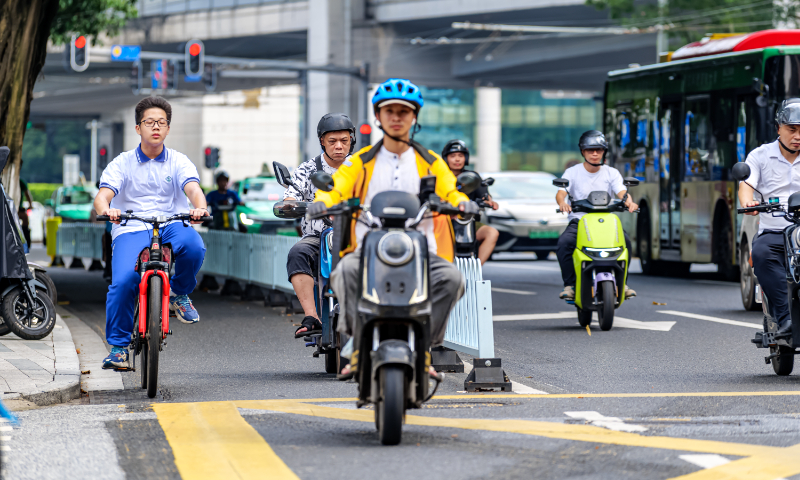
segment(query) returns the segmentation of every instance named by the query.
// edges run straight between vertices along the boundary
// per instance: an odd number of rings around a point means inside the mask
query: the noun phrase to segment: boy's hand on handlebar
[[[753,200],[746,203],[745,208],[753,207],[757,206],[761,203],[755,200]],[[759,215],[759,212],[755,211],[750,211],[752,212],[746,212],[743,214],[748,215],[755,216]]]
[[[197,208],[195,209],[190,209],[189,213],[192,218],[192,224],[198,224],[203,223],[202,217],[209,216],[208,210],[204,208]]]
[[[638,209],[639,208],[638,204],[634,203],[634,202],[629,200],[629,201],[626,206],[627,206],[629,212],[631,213],[635,213]]]
[[[110,208],[99,214],[109,216],[112,223],[119,224],[120,220],[121,210],[113,208]]]
[[[558,204],[560,209],[561,213],[569,213],[572,211],[570,205],[565,201],[563,201]]]

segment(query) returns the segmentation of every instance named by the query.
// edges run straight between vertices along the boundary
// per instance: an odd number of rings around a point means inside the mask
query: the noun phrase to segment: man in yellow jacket
[[[411,130],[415,127],[418,114],[423,105],[422,95],[418,87],[407,80],[391,79],[379,86],[372,100],[376,117],[385,137],[374,146],[365,147],[345,162],[333,176],[334,188],[329,192],[318,190],[315,196],[315,203],[309,207],[309,215],[321,214],[327,208],[354,197],[360,198],[361,205],[368,206],[375,195],[384,191],[402,191],[419,194],[421,177],[432,175],[436,176],[436,194],[463,212],[474,214],[478,212],[478,206],[456,188],[456,179],[445,162],[434,152],[427,150],[412,140]],[[432,219],[425,219],[418,228],[428,239],[432,310],[431,317],[431,337],[433,346],[442,345],[449,313],[464,291],[464,279],[456,267],[446,260],[437,256],[437,248]],[[369,229],[363,223],[356,223],[347,252],[355,251],[344,256],[331,275],[332,286],[345,313],[345,322],[339,322],[338,330],[351,336],[357,313],[360,253],[357,246]]]

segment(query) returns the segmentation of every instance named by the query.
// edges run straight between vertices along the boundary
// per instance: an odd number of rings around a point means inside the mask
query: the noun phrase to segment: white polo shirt
[[[143,153],[140,145],[136,149],[122,153],[107,166],[100,179],[100,186],[114,190],[115,196],[109,205],[124,212],[130,210],[138,216],[168,216],[179,213],[188,213],[190,206],[183,189],[190,182],[199,182],[199,175],[196,167],[184,154],[165,147],[157,158],[152,160]],[[112,239],[123,233],[146,230],[151,227],[138,221],[129,221],[126,226],[114,225],[112,231]]]
[[[559,189],[567,191],[572,198],[576,201],[588,198],[589,194],[594,191],[602,191],[607,192],[615,199],[618,193],[626,189],[623,183],[623,179],[618,170],[607,165],[602,165],[597,173],[592,173],[588,172],[582,163],[569,168],[565,171],[562,178],[569,180],[570,184],[566,189]],[[580,219],[585,213],[570,212],[568,217],[570,221],[574,219]]]
[[[751,174],[747,181],[752,186],[760,191],[764,197],[764,202],[768,202],[770,197],[778,197],[781,204],[788,202],[788,197],[795,192],[800,192],[800,156],[793,164],[784,158],[777,140],[771,143],[762,145],[750,152],[746,159],[746,163],[750,166]],[[784,217],[773,217],[771,213],[759,213],[759,233],[768,230],[780,231],[790,224]],[[760,202],[760,196],[754,192],[754,198]]]
[[[382,146],[374,159],[375,164],[364,202],[365,206],[369,206],[375,195],[384,191],[401,191],[418,195],[420,190],[420,178],[417,166],[415,150],[410,147],[400,155],[394,154]],[[429,253],[433,255],[437,254],[437,247],[432,218],[425,218],[416,229],[426,236]],[[363,244],[363,237],[370,229],[359,221],[356,225],[356,237],[358,246]],[[408,220],[408,225],[414,220]]]

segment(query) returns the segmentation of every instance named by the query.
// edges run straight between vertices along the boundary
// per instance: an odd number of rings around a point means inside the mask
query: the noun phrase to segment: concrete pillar
[[[476,116],[476,153],[473,157],[475,161],[475,169],[480,172],[491,172],[500,171],[501,167],[501,89],[492,87],[477,87],[476,92],[475,108]]]
[[[307,48],[307,62],[312,65],[353,66],[352,47],[352,23],[354,15],[359,16],[360,3],[349,0],[309,0],[309,18]],[[358,82],[345,75],[309,71],[307,77],[306,100],[305,137],[304,145],[306,158],[316,155],[320,152],[319,142],[316,136],[316,127],[320,118],[327,113],[342,112],[350,116],[354,123],[358,122],[360,116],[358,110],[359,99],[353,93],[357,88]]]

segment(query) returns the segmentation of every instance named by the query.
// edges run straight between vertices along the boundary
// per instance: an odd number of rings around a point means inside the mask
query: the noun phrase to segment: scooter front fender
[[[372,358],[372,365],[373,379],[378,370],[383,366],[389,364],[403,365],[412,369],[414,368],[415,356],[408,343],[401,340],[392,339],[381,342],[377,350],[371,352]]]

